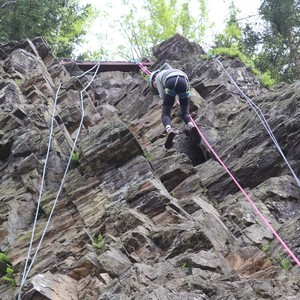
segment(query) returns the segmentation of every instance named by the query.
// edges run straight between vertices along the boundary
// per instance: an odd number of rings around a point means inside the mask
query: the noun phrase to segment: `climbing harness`
[[[177,94],[178,96],[179,99],[186,98],[190,96],[190,91],[188,91],[178,94],[173,90],[166,88],[164,89],[166,90],[164,90],[167,95],[174,96],[174,98]]]
[[[165,94],[175,97],[176,97],[177,94],[178,96],[178,98],[181,99],[186,98],[190,96],[190,91],[188,90],[182,93],[179,93],[179,94],[175,91],[176,87],[179,77],[181,77],[185,78],[185,80],[188,87],[188,85],[186,77],[177,75],[176,78],[176,79],[173,89],[165,88],[164,90]],[[169,76],[171,77],[167,77],[167,79],[172,77],[174,76]]]
[[[83,101],[83,94],[93,81],[99,69],[100,65],[100,60],[94,67],[77,77],[75,78],[79,78],[90,72],[95,68],[97,68],[92,78],[86,86],[80,91],[81,111],[81,118],[80,122],[75,139],[73,144],[68,162],[58,191],[46,224],[34,254],[32,258],[29,267],[28,265],[32,248],[39,210],[43,191],[44,185],[45,174],[49,156],[51,145],[55,114],[57,102],[58,95],[62,84],[60,84],[57,90],[54,101],[51,121],[50,132],[48,143],[48,147],[46,157],[44,164],[43,172],[38,201],[32,232],[29,249],[27,255],[23,274],[19,290],[18,300],[21,300],[22,289],[26,281],[37,255],[48,228],[56,205],[60,194],[62,190],[63,186],[70,164],[72,160],[72,156],[75,151],[76,146],[85,115]]]
[[[239,189],[246,198],[250,204],[254,209],[257,213],[263,222],[264,222],[284,248],[292,259],[294,260],[296,264],[300,267],[300,262],[295,255],[289,248],[283,240],[268,221],[260,211],[245,191],[241,186],[237,180],[229,170],[221,159],[213,149],[209,143],[201,132],[198,126],[192,117],[191,118],[192,122],[197,129],[199,134],[204,142],[208,147],[215,157],[219,162],[228,174]],[[234,84],[240,91],[240,89],[236,83]],[[264,124],[265,128],[269,128],[269,126],[265,125]],[[265,120],[265,118],[261,117],[262,119]],[[246,97],[252,102],[247,96]],[[221,68],[225,69],[223,66]],[[299,181],[298,179],[297,182]]]

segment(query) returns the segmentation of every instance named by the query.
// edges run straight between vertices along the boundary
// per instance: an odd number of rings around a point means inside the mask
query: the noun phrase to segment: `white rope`
[[[97,66],[97,68],[92,78],[88,84],[80,91],[81,111],[82,115],[78,129],[69,158],[60,186],[55,199],[45,227],[31,262],[27,269],[30,254],[32,247],[34,236],[37,220],[37,218],[42,196],[44,184],[45,173],[51,146],[52,135],[53,129],[54,117],[58,94],[61,84],[60,85],[56,94],[55,99],[52,116],[51,123],[50,134],[47,153],[43,171],[41,187],[39,195],[38,204],[34,223],[32,233],[29,250],[27,256],[23,275],[19,291],[18,299],[21,300],[21,292],[23,286],[26,281],[37,255],[42,243],[48,228],[56,205],[60,194],[62,190],[69,167],[72,160],[72,156],[75,150],[77,141],[78,139],[85,115],[83,101],[83,94],[86,89],[90,86],[98,72],[100,65],[99,61],[92,69],[84,73],[85,74],[93,69]],[[82,77],[84,75],[81,75],[76,78]]]
[[[242,97],[244,97],[247,102],[257,115],[268,133],[282,157],[290,170],[298,185],[300,188],[300,181],[284,154],[273,133],[263,113],[259,107],[243,92],[229,73],[225,68],[221,62],[215,57],[213,55],[213,59],[219,64],[226,74],[227,75],[231,82],[237,89],[240,93]]]
[[[90,72],[95,68],[97,67],[96,73],[95,73],[96,75],[100,66],[99,61],[98,64],[96,64],[90,69],[80,75],[76,76],[76,78],[80,78],[84,76]],[[98,65],[99,63],[99,67]],[[100,60],[101,62],[101,59]]]
[[[43,192],[46,169],[48,161],[51,145],[53,131],[54,123],[54,118],[58,95],[61,87],[61,83],[57,90],[53,106],[53,110],[51,119],[50,134],[49,133],[48,147],[45,160],[44,165],[41,184],[40,189],[38,200],[35,217],[33,227],[30,243],[30,244],[27,255],[23,274],[21,283],[20,292],[25,280],[25,276],[31,250],[32,250],[32,246],[35,232],[40,205]]]

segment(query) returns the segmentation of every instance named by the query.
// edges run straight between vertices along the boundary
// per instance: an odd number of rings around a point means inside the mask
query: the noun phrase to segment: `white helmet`
[[[155,89],[154,85],[153,84],[153,83],[155,79],[156,74],[160,71],[158,70],[154,71],[153,71],[150,76],[149,79],[149,84],[151,88]]]

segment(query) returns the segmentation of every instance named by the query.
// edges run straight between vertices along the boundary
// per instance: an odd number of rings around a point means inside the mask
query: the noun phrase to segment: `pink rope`
[[[203,134],[201,132],[193,118],[191,117],[192,122],[196,128],[202,139],[220,163],[243,194],[262,220],[264,222],[281,244],[295,262],[300,268],[300,262],[294,254],[289,248],[279,235],[268,221],[260,211],[255,204],[244,190],[239,183],[232,174],[221,159],[213,149],[205,138]],[[147,75],[151,75],[151,72],[144,66],[140,63],[139,62],[139,66]],[[179,102],[177,98],[175,103],[179,104]]]
[[[143,65],[143,64],[139,62],[138,64],[142,71],[146,74],[150,76],[151,74],[151,73],[147,68],[147,67]]]
[[[300,268],[300,263],[296,256],[294,254],[289,248],[279,235],[268,221],[260,211],[251,199],[238,182],[223,162],[210,145],[201,132],[194,120],[191,118],[192,121],[194,125],[197,129],[202,139],[203,140],[220,163],[240,190],[244,195],[254,209],[273,234],[279,241],[288,253],[292,259],[296,262],[296,263]]]

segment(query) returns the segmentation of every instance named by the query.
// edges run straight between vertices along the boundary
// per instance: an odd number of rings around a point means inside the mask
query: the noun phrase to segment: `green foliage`
[[[13,287],[16,287],[17,285],[15,280],[14,277],[6,276],[4,276],[0,278],[0,281],[2,281]]]
[[[255,64],[261,73],[267,73],[277,82],[284,81],[290,83],[300,78],[300,38],[299,34],[300,30],[300,25],[299,18],[300,10],[299,1],[293,0],[281,1],[283,0],[262,0],[260,5],[259,14],[262,20],[257,30],[254,30],[248,23],[243,32],[244,36],[245,50],[254,57]]]
[[[78,162],[80,157],[81,153],[80,151],[77,151],[72,154],[72,158],[71,158],[73,162]]]
[[[148,82],[149,78],[149,75],[145,74],[142,70],[141,72],[141,75],[142,79]]]
[[[103,52],[105,51],[101,49],[99,50],[93,51],[89,51],[89,50],[85,52],[80,54],[76,59],[78,60],[85,61],[99,61],[103,60],[104,57],[106,57],[106,52]]]
[[[235,48],[241,51],[243,48],[242,34],[242,30],[237,21],[237,15],[239,11],[235,6],[233,2],[231,2],[229,8],[229,15],[224,32],[217,35],[216,35],[214,43],[215,43],[214,49],[215,48]]]
[[[266,244],[262,246],[261,249],[268,257],[270,253],[270,244]]]
[[[9,264],[9,259],[7,255],[8,254],[6,254],[2,252],[0,252],[0,261],[4,262],[5,263]]]
[[[6,273],[10,276],[12,276],[14,272],[13,268],[11,267],[7,267],[6,269]]]
[[[288,271],[290,267],[290,265],[289,260],[285,258],[280,256],[278,261],[275,258],[271,257],[270,250],[270,244],[266,244],[262,246],[262,250],[266,255],[273,263],[274,264],[281,267],[285,270]]]
[[[103,248],[105,244],[105,240],[101,234],[97,234],[99,235],[95,235],[92,241],[92,245],[95,249],[99,250],[103,249]]]
[[[187,263],[183,263],[178,267],[183,270],[188,269],[188,267]]]
[[[171,191],[170,194],[172,197],[176,197],[176,193],[173,191]]]
[[[13,269],[10,261],[6,253],[1,252],[0,255],[0,262],[4,263],[5,267],[5,275],[0,278],[0,282],[4,282],[11,286],[16,287],[16,283],[15,279],[13,275],[14,274],[14,270]]]
[[[211,61],[213,58],[214,57],[210,54],[204,54],[200,57],[202,58],[200,59],[207,60]]]
[[[66,57],[71,55],[74,49],[75,45],[83,41],[82,36],[87,33],[87,31],[91,25],[92,20],[94,20],[97,15],[97,11],[90,6],[92,5],[87,5],[83,8],[80,8],[78,0],[72,0],[74,1],[69,1],[69,5],[67,7],[63,7],[61,11],[61,22],[59,27],[56,31],[55,37],[52,39],[49,37],[48,39],[51,45],[53,45],[53,49],[58,57]]]
[[[13,79],[18,86],[21,82],[22,81],[21,78],[16,77],[14,78]]]
[[[153,159],[153,154],[151,152],[147,151],[145,151],[145,156],[146,158],[150,163]]]
[[[205,31],[208,27],[207,23],[208,17],[206,6],[206,0],[199,0],[198,15],[192,14],[189,1],[168,0],[145,0],[142,8],[136,1],[124,0],[122,1],[129,8],[129,12],[123,15],[120,22],[123,32],[126,36],[130,44],[130,49],[123,46],[119,48],[119,53],[129,59],[136,58],[152,57],[152,48],[156,45],[166,40],[175,34],[178,33],[191,40],[199,41],[203,38]]]
[[[17,1],[0,1],[0,37],[0,42],[6,42],[12,40],[20,41],[25,38],[34,38],[37,36],[43,36],[57,56],[67,56],[71,54],[75,44],[81,41],[81,37],[85,34],[87,29],[90,25],[92,20],[95,16],[95,11],[88,5],[81,7],[78,0],[60,1],[62,0],[21,0]]]
[[[215,43],[217,48],[221,47],[224,48],[230,48],[234,47],[238,49],[242,48],[241,46],[241,42],[242,32],[241,30],[236,23],[232,23],[227,26],[222,34],[218,34],[216,37]]]
[[[231,47],[221,47],[212,49],[211,52],[214,55],[219,55],[233,57],[237,57],[246,64],[246,63],[254,65],[253,64],[253,62],[246,56],[240,51],[235,47],[233,46]]]
[[[210,50],[213,55],[218,55],[233,57],[238,57],[246,66],[251,68],[252,72],[257,76],[261,83],[264,87],[269,87],[275,84],[277,80],[271,77],[271,72],[267,71],[262,74],[255,66],[255,65],[254,61],[245,54],[240,51],[236,48],[235,47],[231,47],[227,48],[222,47],[221,48],[217,48]]]
[[[285,258],[281,257],[280,258],[280,263],[281,267],[287,271],[289,270],[290,266],[289,260]]]
[[[273,85],[278,82],[279,78],[275,70],[277,70],[274,65],[268,64],[263,65],[258,62],[262,62],[265,60],[255,53],[257,47],[256,43],[259,43],[259,38],[248,24],[243,31],[237,21],[237,15],[238,11],[235,7],[233,3],[231,3],[229,21],[228,19],[227,25],[223,33],[217,35],[215,39],[215,45],[211,51],[214,55],[219,54],[224,56],[237,57],[248,67],[250,67],[253,73],[257,76],[261,83],[265,87],[269,87]]]
[[[263,86],[268,88],[275,84],[276,84],[277,81],[272,76],[271,72],[268,69],[267,71],[260,75],[260,79]]]

